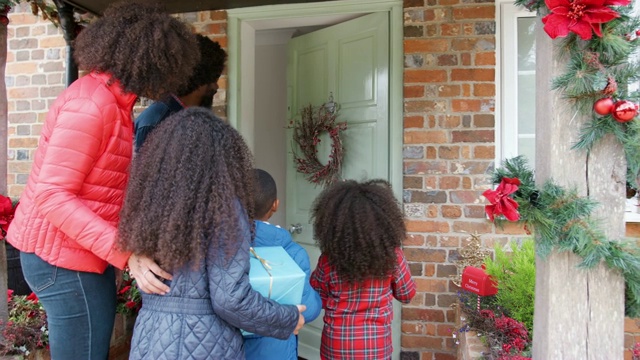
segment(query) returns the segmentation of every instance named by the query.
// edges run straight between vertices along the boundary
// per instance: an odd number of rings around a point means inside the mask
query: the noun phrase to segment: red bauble
[[[615,120],[619,122],[626,122],[630,121],[634,119],[638,113],[638,105],[630,101],[626,100],[622,100],[616,102],[613,106],[611,113]]]
[[[9,20],[7,16],[4,15],[0,15],[0,23],[4,25],[5,26],[7,26],[9,24]]]
[[[612,98],[606,97],[608,98],[604,98],[597,100],[594,104],[593,109],[597,114],[602,115],[607,115],[611,113],[614,105],[614,100],[613,102]]]

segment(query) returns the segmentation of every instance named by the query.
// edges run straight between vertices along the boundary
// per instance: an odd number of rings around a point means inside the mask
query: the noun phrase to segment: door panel
[[[342,178],[359,180],[374,178],[389,179],[389,93],[388,89],[389,59],[389,13],[381,12],[368,15],[292,39],[288,47],[288,93],[290,121],[300,121],[300,108],[310,105],[319,106],[327,102],[330,96],[339,104],[338,121],[347,123],[347,129],[341,133],[345,154],[342,171]],[[322,189],[306,180],[303,175],[296,171],[293,162],[291,134],[290,128],[287,135],[287,166],[286,213],[287,225],[300,224],[304,227],[301,233],[293,235],[294,239],[306,249],[310,257],[312,268],[316,265],[320,253],[313,238],[313,230],[309,222],[309,211],[314,200]],[[319,347],[323,324],[322,316],[304,327],[299,333],[299,354],[309,360],[319,359]],[[330,138],[323,136],[318,148],[319,160],[328,159]],[[398,343],[393,347],[400,350]]]

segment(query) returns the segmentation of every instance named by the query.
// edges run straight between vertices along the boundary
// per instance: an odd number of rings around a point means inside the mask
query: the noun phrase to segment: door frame
[[[330,20],[342,17],[346,19],[358,14],[364,14],[376,12],[386,12],[390,13],[389,106],[389,141],[390,161],[388,178],[398,199],[402,199],[402,191],[403,102],[403,16],[401,0],[372,0],[365,2],[361,0],[341,0],[315,3],[262,6],[227,10],[228,20],[228,60],[227,64],[228,80],[227,98],[228,104],[228,117],[230,124],[240,131],[252,150],[254,142],[253,123],[255,116],[253,109],[255,100],[254,86],[255,76],[255,43],[257,30],[283,28],[287,26],[275,25],[287,21],[303,24],[313,21],[310,25],[317,25]]]
[[[395,195],[402,203],[403,185],[403,161],[402,157],[403,139],[403,71],[404,67],[403,38],[403,0],[340,0],[312,3],[263,6],[227,10],[228,54],[227,69],[228,77],[227,100],[229,123],[242,134],[250,148],[254,150],[255,59],[256,31],[279,29],[295,26],[326,25],[347,20],[362,15],[377,12],[389,13],[389,172],[386,179],[391,183]],[[394,312],[393,329],[401,330],[401,305],[394,301]],[[401,348],[401,331],[393,331],[394,359],[398,359]]]

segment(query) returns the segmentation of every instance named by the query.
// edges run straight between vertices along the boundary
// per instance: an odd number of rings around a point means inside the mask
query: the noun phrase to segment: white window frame
[[[497,86],[496,91],[496,141],[495,162],[497,167],[505,159],[512,158],[518,155],[518,121],[507,121],[509,114],[518,114],[518,73],[517,68],[518,62],[517,55],[518,51],[517,42],[517,19],[525,17],[537,17],[536,13],[515,5],[512,1],[500,0],[497,4],[496,41],[498,53],[496,57],[498,69],[496,79]]]

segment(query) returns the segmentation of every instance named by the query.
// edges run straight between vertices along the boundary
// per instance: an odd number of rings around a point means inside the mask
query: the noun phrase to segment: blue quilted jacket
[[[200,360],[211,359],[245,359],[243,341],[239,327],[257,334],[284,339],[289,338],[298,323],[298,308],[292,305],[284,306],[263,297],[258,293],[252,290],[248,280],[250,235],[247,218],[242,216],[243,237],[240,246],[230,260],[225,260],[224,251],[208,251],[206,259],[196,271],[188,265],[173,273],[173,281],[167,283],[171,288],[170,293],[164,296],[143,294],[143,303],[135,324],[129,360],[142,359],[158,360],[163,359],[177,360],[182,359]]]

